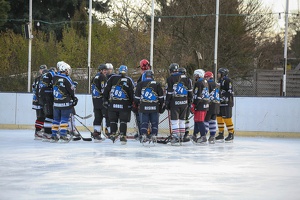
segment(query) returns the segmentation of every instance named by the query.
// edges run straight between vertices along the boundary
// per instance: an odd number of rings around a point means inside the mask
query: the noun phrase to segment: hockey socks
[[[232,118],[225,118],[224,121],[226,125],[227,129],[229,133],[234,133],[234,128],[232,120]]]
[[[223,118],[221,116],[217,116],[217,120],[219,132],[224,132],[225,123]]]

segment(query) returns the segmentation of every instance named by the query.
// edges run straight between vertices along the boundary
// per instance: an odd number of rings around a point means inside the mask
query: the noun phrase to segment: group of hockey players
[[[74,108],[77,104],[78,100],[75,95],[75,91],[77,83],[72,81],[70,77],[72,71],[70,65],[62,61],[57,63],[57,68],[52,68],[48,70],[46,65],[41,65],[40,67],[39,76],[36,77],[34,82],[32,86],[33,92],[33,106],[32,108],[36,110],[35,135],[35,139],[42,139],[48,141],[56,142],[59,140],[62,142],[69,142],[71,137],[67,134],[71,132],[69,128],[73,128],[74,127],[69,125],[70,119],[71,114],[75,112]]]
[[[144,59],[140,61],[141,75],[136,83],[128,75],[128,68],[124,65],[119,66],[118,73],[114,73],[113,65],[109,63],[99,65],[97,74],[93,78],[91,84],[91,90],[94,116],[92,137],[95,142],[100,142],[107,138],[115,142],[118,138],[123,145],[127,143],[127,124],[131,119],[131,113],[133,111],[138,131],[134,138],[143,143],[149,142],[156,143],[158,134],[159,116],[167,110],[170,126],[170,135],[167,142],[173,145],[191,141],[196,144],[216,143],[215,141],[224,141],[224,129],[227,128],[228,134],[225,141],[230,143],[234,138],[234,127],[232,122],[233,92],[232,81],[228,76],[229,70],[221,67],[218,71],[217,83],[212,72],[199,69],[195,70],[192,79],[187,76],[185,68],[180,68],[177,63],[172,63],[169,67],[170,76],[167,78],[165,90],[155,78],[148,60]],[[76,84],[70,77],[72,68],[67,63],[59,61],[56,68],[47,69],[46,65],[40,65],[40,74],[35,80],[33,87],[33,107],[36,111],[35,135],[36,139],[44,138],[46,140],[68,142],[74,135],[74,118],[75,110],[78,100],[75,95]],[[190,135],[189,119],[194,117],[194,134]],[[215,137],[218,127],[219,135]],[[209,131],[209,139],[206,138]]]

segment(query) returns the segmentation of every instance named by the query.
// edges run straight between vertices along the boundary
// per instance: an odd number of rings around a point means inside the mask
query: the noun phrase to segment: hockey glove
[[[75,88],[77,88],[78,82],[74,81],[73,83],[75,86]]]
[[[191,114],[194,114],[195,112],[195,104],[192,104],[190,110]]]
[[[109,102],[108,101],[104,101],[103,103],[103,107],[107,109],[108,109],[109,105]]]
[[[165,109],[170,110],[170,103],[169,102],[165,102]]]
[[[166,106],[165,105],[161,106],[160,104],[159,108],[159,112],[160,114],[164,113],[165,109],[166,111]]]
[[[138,113],[138,105],[133,102],[132,107],[133,114],[134,113]]]
[[[73,104],[72,102],[73,106],[76,106],[78,102],[78,98],[76,97],[73,98]]]

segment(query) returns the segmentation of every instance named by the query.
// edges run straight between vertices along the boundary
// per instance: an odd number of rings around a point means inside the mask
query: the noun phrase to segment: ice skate
[[[197,140],[197,135],[192,135],[190,139],[192,140],[193,144],[196,144]]]
[[[58,139],[57,135],[52,135],[50,141],[51,143],[55,143],[58,142],[59,138]]]
[[[101,137],[100,132],[94,131],[94,133],[92,135],[94,139],[94,143],[99,143],[103,141],[103,139]]]
[[[189,136],[189,133],[187,132],[184,134],[184,138],[183,136],[182,142],[189,142],[191,140]]]
[[[117,139],[118,139],[119,135],[118,133],[112,133],[109,138],[110,139],[113,141],[114,144]]]
[[[170,142],[172,146],[177,146],[181,144],[180,142],[180,138],[176,135],[178,134],[172,134],[172,138]]]
[[[196,142],[198,143],[196,144],[204,144],[202,145],[207,144],[207,140],[206,136],[200,136],[202,137],[198,138]]]
[[[224,133],[223,132],[219,132],[219,134],[216,138],[215,136],[215,141],[219,143],[223,143],[224,141]]]
[[[225,138],[225,142],[228,143],[232,143],[234,139],[234,134],[233,133],[229,133],[229,135]]]
[[[140,143],[145,143],[147,140],[146,135],[142,135],[138,138],[140,138]]]
[[[151,135],[150,141],[152,141],[152,143],[155,143],[153,144],[157,143],[157,137],[155,135]]]
[[[121,135],[120,137],[120,141],[122,145],[124,145],[128,142],[127,141],[126,135]]]
[[[215,144],[215,136],[210,136],[208,140],[209,144]]]
[[[72,140],[73,136],[68,137],[67,135],[61,135],[59,139],[59,142],[63,143],[67,143],[71,141],[69,140]]]
[[[141,140],[142,135],[141,137],[137,132],[134,136],[134,139],[138,141],[142,141]]]
[[[51,135],[53,134],[43,133],[42,140],[44,142],[50,142],[51,138]]]
[[[34,140],[42,140],[43,136],[43,130],[38,130],[40,131],[35,131],[34,138]]]

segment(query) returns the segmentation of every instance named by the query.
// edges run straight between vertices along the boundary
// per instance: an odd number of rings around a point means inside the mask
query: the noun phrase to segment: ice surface
[[[130,199],[231,199],[281,199],[295,200],[300,198],[299,194],[300,174],[300,139],[272,138],[266,138],[260,137],[252,138],[236,136],[234,143],[224,143],[212,145],[198,146],[188,143],[180,147],[158,144],[153,147],[144,147],[137,141],[129,140],[126,146],[119,143],[114,144],[109,140],[99,143],[81,141],[71,142],[67,144],[55,143],[50,143],[33,140],[33,130],[0,130],[0,199]],[[83,132],[84,137],[89,137],[88,133]]]

